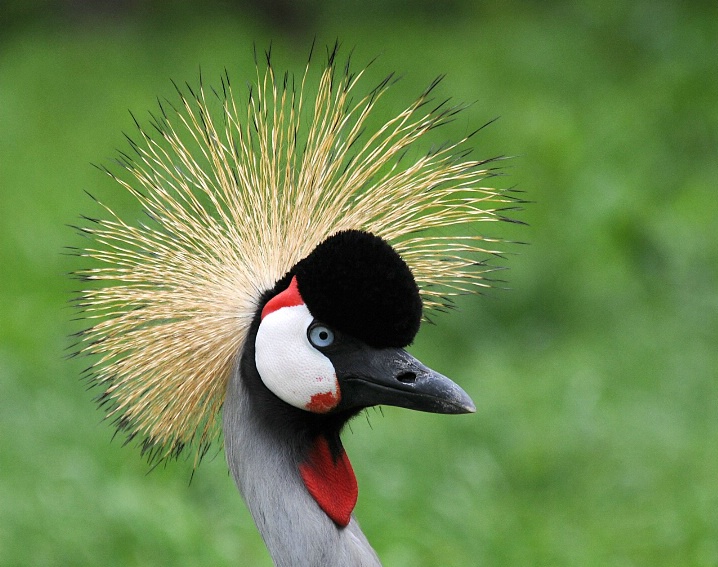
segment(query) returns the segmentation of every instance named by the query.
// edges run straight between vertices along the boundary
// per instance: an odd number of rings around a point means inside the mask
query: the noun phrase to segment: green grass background
[[[108,163],[133,127],[128,109],[143,118],[159,96],[172,95],[171,80],[196,82],[199,67],[210,84],[226,66],[236,84],[253,78],[252,43],[264,48],[272,41],[278,67],[300,71],[314,35],[322,46],[339,37],[359,68],[378,54],[373,77],[397,70],[403,77],[382,104],[387,116],[400,110],[440,73],[448,74],[440,92],[473,105],[439,137],[457,137],[498,116],[499,120],[474,139],[478,156],[512,155],[500,183],[520,188],[533,203],[519,216],[529,227],[486,225],[492,234],[531,242],[508,258],[510,290],[460,300],[458,310],[422,330],[412,352],[463,385],[476,401],[477,414],[450,418],[388,408],[353,423],[345,441],[360,483],[359,520],[387,566],[717,566],[718,562],[718,12],[714,2],[618,1],[469,3],[344,1],[325,6],[308,0],[284,24],[250,6],[126,3],[87,14],[73,2],[6,2],[0,8],[0,565],[271,565],[270,560],[229,475],[221,451],[191,478],[191,462],[176,462],[150,473],[137,451],[115,439],[79,378],[81,363],[63,359],[73,314],[66,302],[74,285],[65,274],[78,266],[61,249],[81,242],[68,226],[93,209],[85,189],[118,203],[125,197],[89,163]]]

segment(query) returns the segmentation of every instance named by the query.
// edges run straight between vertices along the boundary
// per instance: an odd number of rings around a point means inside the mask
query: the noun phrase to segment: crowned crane
[[[193,446],[196,466],[221,431],[229,468],[276,566],[372,566],[381,564],[352,514],[357,498],[357,481],[339,435],[348,421],[366,408],[382,404],[452,415],[476,411],[470,397],[451,380],[425,366],[406,351],[428,313],[448,307],[452,295],[489,287],[487,257],[499,253],[475,230],[476,222],[501,220],[517,198],[504,191],[480,185],[493,172],[487,160],[471,160],[465,138],[417,155],[417,143],[429,131],[449,121],[461,108],[430,99],[438,80],[404,111],[375,130],[368,129],[374,106],[391,83],[390,76],[356,102],[352,97],[361,73],[337,66],[335,47],[320,73],[314,101],[307,101],[313,66],[309,63],[298,85],[292,76],[276,77],[269,58],[243,103],[235,98],[226,72],[218,89],[178,88],[179,104],[161,101],[148,130],[137,122],[138,136],[129,139],[131,151],[120,153],[117,172],[102,168],[143,206],[145,221],[127,222],[98,200],[103,213],[80,228],[92,243],[76,253],[96,264],[76,273],[87,284],[76,300],[90,327],[81,331],[78,352],[95,357],[87,372],[91,383],[101,386],[100,404],[128,440],[137,438],[152,461],[175,458]]]

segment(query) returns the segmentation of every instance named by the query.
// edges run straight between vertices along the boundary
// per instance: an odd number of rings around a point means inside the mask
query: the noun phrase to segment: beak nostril
[[[414,372],[407,371],[400,374],[395,378],[401,383],[411,384],[415,383],[417,377]]]

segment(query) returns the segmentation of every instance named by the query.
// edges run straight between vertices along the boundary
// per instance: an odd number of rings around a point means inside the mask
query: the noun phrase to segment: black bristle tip
[[[296,275],[300,293],[311,313],[319,320],[374,347],[405,347],[411,343],[419,329],[422,317],[422,303],[417,285],[408,266],[390,244],[378,236],[360,230],[347,230],[335,234],[321,243],[304,259],[297,264],[277,285],[277,291],[285,289],[291,277]]]

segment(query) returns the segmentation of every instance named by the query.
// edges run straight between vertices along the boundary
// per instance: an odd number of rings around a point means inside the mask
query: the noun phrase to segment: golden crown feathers
[[[158,459],[178,456],[186,446],[193,446],[199,459],[220,434],[218,421],[227,383],[256,311],[259,297],[328,236],[348,228],[370,232],[388,241],[408,264],[419,287],[426,314],[449,306],[452,295],[473,292],[489,285],[487,258],[500,253],[494,246],[500,241],[475,233],[475,222],[507,220],[506,211],[521,202],[512,191],[482,186],[496,171],[493,160],[470,160],[469,136],[422,153],[416,146],[429,132],[451,120],[465,107],[431,99],[440,77],[403,111],[379,127],[370,128],[372,112],[393,81],[391,75],[355,101],[355,92],[366,69],[353,74],[349,63],[337,65],[337,47],[327,51],[327,60],[314,86],[312,57],[300,78],[276,74],[268,54],[243,102],[235,97],[226,71],[217,90],[205,86],[177,88],[178,103],[162,101],[148,128],[139,125],[129,151],[120,153],[117,172],[101,168],[140,204],[145,214],[140,220],[126,221],[98,200],[103,218],[89,218],[81,230],[90,243],[76,253],[93,266],[75,273],[86,284],[75,300],[88,327],[78,334],[77,352],[93,357],[87,372],[90,382],[103,388],[99,400],[115,424],[131,438],[143,439],[143,450]]]

